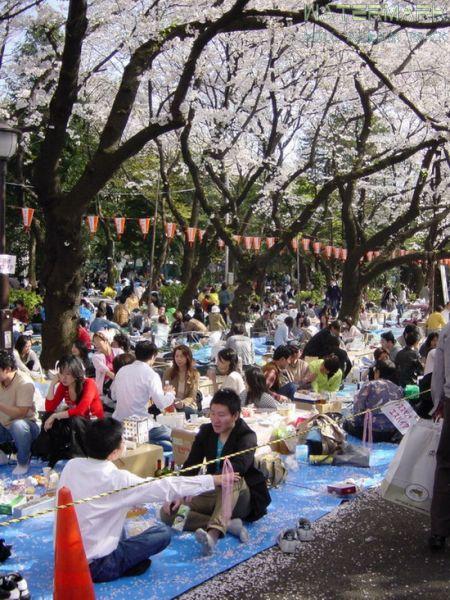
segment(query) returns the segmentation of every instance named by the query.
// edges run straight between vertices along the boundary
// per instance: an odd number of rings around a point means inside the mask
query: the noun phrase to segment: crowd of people
[[[126,575],[143,573],[150,565],[149,556],[163,549],[170,541],[170,529],[183,502],[188,511],[183,530],[192,531],[206,553],[213,553],[219,539],[228,533],[244,542],[249,538],[244,522],[259,519],[265,514],[270,498],[263,475],[255,466],[253,450],[231,460],[235,478],[231,492],[232,519],[228,523],[223,519],[221,462],[220,457],[256,446],[256,435],[241,417],[241,410],[248,405],[267,410],[276,409],[293,400],[298,390],[308,390],[329,397],[341,390],[353,367],[349,351],[354,343],[367,341],[370,334],[364,306],[357,324],[349,318],[337,319],[342,294],[334,281],[327,289],[323,306],[295,301],[295,292],[287,281],[280,289],[270,290],[261,302],[252,301],[248,323],[230,323],[229,310],[234,296],[226,284],[201,290],[190,311],[183,313],[164,306],[157,291],[152,293],[144,310],[140,304],[144,288],[129,282],[95,305],[88,296],[82,298],[76,336],[70,354],[60,357],[53,371],[43,407],[34,379],[43,372],[37,354],[33,351],[30,337],[21,333],[16,336],[14,353],[0,351],[0,446],[0,463],[6,464],[12,448],[18,457],[14,475],[24,475],[28,471],[31,454],[44,458],[53,467],[59,460],[73,458],[62,471],[61,484],[68,486],[76,497],[85,497],[142,481],[137,476],[116,468],[112,462],[123,453],[122,423],[131,416],[149,417],[172,410],[182,413],[188,419],[203,412],[200,373],[192,354],[192,342],[207,342],[215,349],[207,374],[213,390],[209,411],[210,423],[201,426],[184,467],[190,467],[209,460],[206,476],[193,469],[186,477],[168,478],[135,488],[98,504],[85,504],[76,508],[93,581],[107,581]],[[442,328],[447,331],[449,304],[432,312],[423,325],[408,323],[397,336],[391,328],[383,332],[368,369],[359,375],[353,406],[343,425],[350,434],[361,438],[364,430],[362,412],[405,397],[412,390],[413,405],[422,418],[430,418],[434,403],[430,390]],[[138,503],[162,501],[161,523],[126,541],[121,535],[127,510]],[[399,441],[399,433],[381,412],[373,413],[373,441]],[[149,442],[160,445],[167,454],[172,451],[171,430],[154,419],[149,421]],[[265,338],[267,347],[264,365],[257,365],[255,338]],[[154,364],[162,346],[167,349],[170,363],[161,373]],[[16,318],[26,325],[32,324],[22,304],[16,307]],[[405,288],[396,300],[400,319],[407,305]],[[384,289],[382,301],[388,310],[390,298]],[[433,534],[442,538],[442,523]],[[42,406],[40,426],[37,405]],[[43,321],[30,328],[36,332]],[[115,303],[110,299],[118,292]]]

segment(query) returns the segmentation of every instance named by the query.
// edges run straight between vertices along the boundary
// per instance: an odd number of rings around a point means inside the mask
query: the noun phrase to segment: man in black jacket
[[[322,329],[309,340],[306,345],[303,352],[303,356],[310,356],[322,358],[330,354],[336,346],[336,339],[339,339],[341,326],[340,321],[336,320],[331,322],[328,326]]]
[[[234,471],[240,475],[240,479],[234,483],[232,491],[232,517],[229,523],[225,522],[222,512],[222,491],[205,493],[195,497],[188,503],[190,509],[183,527],[187,531],[195,531],[196,538],[208,554],[212,553],[218,539],[228,532],[238,537],[243,541],[248,540],[248,534],[242,523],[242,519],[253,521],[262,517],[271,501],[264,476],[254,465],[254,450],[229,459]],[[222,471],[223,461],[215,459],[257,446],[257,436],[240,417],[240,400],[238,395],[231,389],[222,389],[215,394],[211,402],[210,409],[211,423],[202,425],[194,441],[189,455],[183,466],[185,468],[201,464],[204,459],[215,462],[207,465],[207,474],[216,474]],[[182,501],[163,507],[160,519],[171,526]],[[186,472],[185,475],[196,475],[200,469],[196,468]]]

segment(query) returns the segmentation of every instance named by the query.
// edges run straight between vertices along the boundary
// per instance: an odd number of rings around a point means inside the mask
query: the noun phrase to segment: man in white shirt
[[[168,385],[163,387],[159,376],[152,367],[157,355],[157,347],[151,341],[142,341],[137,343],[135,349],[136,361],[123,367],[118,371],[111,387],[111,397],[116,403],[116,408],[112,416],[118,421],[122,421],[133,415],[148,417],[148,406],[150,399],[160,411],[172,405],[175,399],[175,391],[173,387]],[[170,430],[164,426],[155,425],[149,431],[149,439],[150,443],[161,445],[165,451],[171,451]]]
[[[280,323],[277,327],[274,337],[274,345],[275,349],[279,346],[283,346],[288,344],[293,338],[291,334],[291,330],[294,324],[294,319],[289,316],[284,319],[284,322]]]
[[[145,572],[151,564],[149,556],[162,551],[170,542],[171,535],[168,527],[161,524],[149,528],[140,534],[126,539],[123,532],[127,512],[134,506],[157,501],[166,502],[176,501],[186,496],[195,496],[212,490],[222,482],[222,475],[213,476],[205,475],[190,477],[168,477],[161,479],[150,480],[144,484],[145,480],[125,470],[120,470],[113,464],[123,453],[122,425],[110,417],[92,422],[86,434],[85,442],[88,458],[76,458],[69,461],[62,472],[59,487],[66,487],[70,489],[74,500],[90,497],[106,492],[140,484],[135,487],[75,506],[82,538],[93,581],[98,582],[111,581],[123,576],[137,575]],[[239,481],[237,473],[235,477]]]

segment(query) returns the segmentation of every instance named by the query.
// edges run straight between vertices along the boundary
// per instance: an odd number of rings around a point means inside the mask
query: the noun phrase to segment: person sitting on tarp
[[[403,392],[402,388],[396,385],[397,377],[395,366],[391,361],[377,360],[374,367],[374,380],[366,382],[355,396],[353,408],[353,414],[357,416],[344,422],[344,429],[350,434],[362,439],[364,427],[364,415],[358,414],[366,410],[380,407],[389,402],[401,400],[403,397]],[[376,442],[391,442],[398,431],[391,422],[380,410],[372,411],[372,422],[373,440]]]
[[[321,358],[330,354],[332,350],[336,347],[336,340],[338,340],[338,346],[339,344],[339,338],[341,329],[341,325],[340,321],[336,320],[331,322],[328,326],[322,329],[311,338],[307,343],[303,351],[303,356],[309,356]]]
[[[219,474],[190,477],[167,477],[158,480],[152,479],[148,483],[75,506],[82,539],[92,578],[95,583],[115,580],[123,576],[140,575],[150,567],[151,562],[149,557],[160,552],[169,545],[171,537],[170,529],[162,524],[152,526],[135,536],[125,537],[124,526],[127,512],[137,505],[154,502],[169,502],[184,496],[192,496],[213,491],[215,487],[221,485],[223,477]],[[84,436],[87,458],[77,458],[70,460],[62,471],[59,488],[66,487],[71,490],[74,501],[142,483],[146,481],[126,470],[117,468],[113,462],[122,456],[125,449],[122,424],[111,417],[90,423]]]
[[[340,365],[339,359],[334,353],[322,359],[317,359],[310,362],[309,367],[312,377],[311,384],[312,390],[319,393],[324,392],[337,392],[341,386],[343,375]]]
[[[283,345],[275,349],[272,360],[263,366],[263,371],[270,394],[279,402],[285,402],[289,399],[293,400],[294,395],[299,386],[292,381],[282,384],[281,377],[289,365],[289,360],[292,354],[292,352],[289,346]]]
[[[399,385],[404,388],[408,385],[416,384],[418,376],[423,374],[423,368],[417,348],[420,339],[420,335],[418,331],[413,331],[405,334],[405,340],[406,346],[396,355],[395,362],[398,378]]]
[[[266,514],[266,510],[271,501],[264,476],[254,465],[254,449],[243,454],[229,458],[234,471],[242,477],[233,484],[231,503],[232,517],[229,523],[225,522],[222,507],[222,491],[212,491],[199,495],[185,504],[190,508],[182,529],[195,532],[196,539],[208,555],[214,551],[218,539],[223,537],[227,532],[237,537],[243,542],[247,541],[248,534],[241,520],[256,521]],[[240,416],[240,398],[232,389],[221,389],[213,396],[210,407],[210,415],[211,423],[202,425],[194,440],[192,448],[183,468],[202,464],[204,459],[209,461],[244,450],[254,448],[257,444],[257,437]],[[170,505],[165,505],[160,513],[164,523],[172,525],[182,502],[179,501]],[[207,465],[207,472],[210,474],[221,473],[224,461],[217,460]],[[196,468],[186,473],[194,475],[200,470]]]

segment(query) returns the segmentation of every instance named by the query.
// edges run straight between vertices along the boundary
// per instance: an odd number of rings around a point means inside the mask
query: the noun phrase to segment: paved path
[[[426,545],[428,533],[428,519],[420,514],[384,501],[376,491],[363,494],[353,502],[343,504],[331,514],[314,524],[315,542],[304,543],[295,555],[283,555],[276,546],[256,556],[248,561],[181,596],[182,600],[218,599],[273,600],[287,599],[306,600],[394,600],[422,598],[428,600],[450,600],[450,548],[442,555],[431,555]]]

